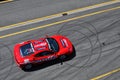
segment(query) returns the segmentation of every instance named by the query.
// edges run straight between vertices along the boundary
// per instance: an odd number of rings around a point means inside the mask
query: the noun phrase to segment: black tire
[[[63,61],[68,57],[66,55],[62,55],[58,58]]]
[[[23,69],[26,70],[30,70],[32,68],[32,64],[26,64]]]

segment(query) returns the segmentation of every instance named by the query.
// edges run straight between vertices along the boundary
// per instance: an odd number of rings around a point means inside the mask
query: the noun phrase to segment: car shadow
[[[55,64],[59,64],[59,62],[62,66],[63,64],[63,63],[72,59],[76,56],[76,51],[73,45],[73,53],[66,58],[67,59],[62,60],[58,59],[46,62],[44,64],[40,64],[34,65],[31,69],[27,70],[23,70],[26,72],[30,72],[38,70],[51,66]]]

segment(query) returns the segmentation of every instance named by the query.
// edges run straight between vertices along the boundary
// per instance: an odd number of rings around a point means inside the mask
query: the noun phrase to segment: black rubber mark
[[[102,45],[105,46],[105,42],[103,42]]]
[[[80,25],[79,23],[79,22],[75,22],[77,23],[70,24],[67,26],[71,27],[71,24],[74,28],[75,29],[75,26],[83,27],[89,30],[92,34],[92,35],[88,37],[91,37],[95,35],[96,35],[97,40],[96,41],[93,45],[95,46],[97,43],[98,42],[99,42],[100,52],[99,56],[97,57],[100,58],[101,54],[100,56],[101,52],[101,47],[100,42],[98,37],[96,28],[91,24],[87,22],[80,22]],[[89,27],[92,26],[93,27],[95,31],[94,32],[88,28],[88,25],[87,27],[85,26],[81,26],[81,24],[83,24],[84,23],[89,24]],[[66,29],[67,24],[66,24],[62,27],[60,27],[62,28],[58,31],[59,35],[62,30],[64,31],[62,32],[66,32],[64,28],[63,27],[65,27]],[[77,32],[80,34],[84,35],[86,35],[81,32],[77,30],[76,31]],[[71,32],[73,35],[72,31],[75,31],[75,30],[73,30],[72,28]],[[98,60],[99,59],[95,60],[98,61]],[[87,35],[84,37],[85,38]],[[91,44],[92,46],[92,41]],[[74,24],[74,25],[73,26],[73,24]],[[88,38],[87,37],[87,39],[88,39]],[[79,40],[80,40],[80,39],[79,38]],[[90,39],[89,40],[90,42]],[[80,45],[80,44],[79,43],[79,45]],[[93,50],[92,49],[92,51],[93,51]],[[92,54],[93,54],[93,53],[92,52]],[[96,63],[96,62],[95,61],[95,63]]]
[[[56,76],[51,78],[51,80],[53,80],[57,78],[61,74],[67,71],[72,67],[74,67],[78,69],[78,71],[79,71],[88,67],[91,67],[91,65],[94,65],[99,59],[101,55],[101,49],[100,43],[97,32],[96,28],[92,25],[92,26],[95,31],[93,31],[86,27],[88,27],[89,26],[84,26],[84,27],[80,25],[84,23],[86,22],[80,22],[80,24],[77,22],[76,23],[68,24],[69,25],[65,24],[58,30],[57,34],[59,34],[67,36],[67,37],[71,35],[75,36],[79,36],[77,35],[82,36],[83,34],[83,37],[76,40],[75,38],[73,42],[72,40],[72,43],[76,43],[76,41],[83,40],[83,41],[87,39],[89,42],[91,46],[90,48],[91,50],[89,54],[85,56],[87,57],[87,59],[83,64],[84,65],[78,66],[75,64],[81,64],[80,62],[82,61],[80,60],[82,57],[73,58],[72,60],[74,60],[78,59],[75,63],[71,64],[70,64],[66,62],[65,65],[66,63],[69,67],[60,73]],[[95,47],[94,46],[98,43],[99,43],[99,47],[97,48],[100,48],[100,50],[98,54],[99,54],[98,59],[95,59],[97,60],[93,63],[89,65],[88,64],[91,59],[92,55],[94,55],[93,50],[94,52]],[[80,31],[78,31],[83,29],[87,29],[89,32],[93,33],[88,35],[87,34]],[[93,36],[96,36],[96,42],[93,44],[90,38],[88,38]],[[79,33],[76,35],[72,35],[75,33]],[[67,35],[63,33],[67,32],[68,34]],[[79,28],[79,29],[75,27],[76,26],[80,27]],[[77,45],[82,45],[79,43],[77,43]],[[70,29],[71,27],[72,25],[72,29]],[[79,53],[77,49],[76,52],[78,52]],[[77,62],[79,59],[79,63]],[[85,23],[88,24],[88,23],[89,22]],[[77,75],[76,73],[75,76]],[[72,80],[72,78],[70,79]]]
[[[69,14],[67,13],[63,13],[62,16],[67,16]]]

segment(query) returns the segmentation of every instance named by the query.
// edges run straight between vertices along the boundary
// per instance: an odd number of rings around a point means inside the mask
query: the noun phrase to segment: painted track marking
[[[104,74],[103,74],[89,80],[98,80],[102,78],[110,75],[115,73],[120,72],[120,68],[113,70]]]
[[[40,26],[33,28],[21,31],[9,34],[1,36],[0,37],[0,38],[4,38],[16,35],[23,33],[28,32],[39,29],[52,26],[55,25],[56,25],[67,22],[75,20],[82,18],[88,17],[91,16],[98,14],[107,12],[115,10],[120,9],[120,6],[112,8],[111,8],[99,11],[95,12],[94,12],[80,16],[68,19],[59,21],[57,22],[52,23],[41,26]]]
[[[59,14],[55,14],[48,16],[47,16],[40,18],[35,19],[22,22],[10,25],[6,26],[0,28],[0,31],[2,31],[15,28],[27,25],[40,22],[53,19],[56,18],[61,17],[64,15],[62,14],[67,14],[68,15],[76,13],[85,11],[97,8],[109,5],[113,4],[118,3],[120,2],[120,0],[114,0],[106,2],[105,2],[98,4],[93,5],[85,7],[72,10],[64,12],[58,13]]]
[[[4,1],[0,1],[0,5],[1,4],[9,2],[12,2],[14,0],[6,0]]]

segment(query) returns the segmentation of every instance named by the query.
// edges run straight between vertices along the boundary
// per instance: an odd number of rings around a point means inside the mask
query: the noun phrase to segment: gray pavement
[[[24,21],[31,19],[37,18],[50,15],[52,14],[56,14],[57,13],[66,11],[82,7],[91,5],[107,1],[110,1],[108,0],[73,0],[75,1],[71,0],[57,0],[53,1],[49,0],[14,0],[14,1],[9,3],[3,4],[0,5],[0,27],[12,24],[19,22]]]
[[[0,80],[89,80],[95,77],[118,68],[120,68],[120,10],[116,10],[112,11],[96,15],[84,18],[53,26],[40,29],[26,33],[13,36],[1,39],[0,40],[1,45],[0,46]],[[26,40],[33,39],[37,39],[41,37],[45,36],[45,34],[51,35],[55,34],[59,34],[67,36],[72,42],[75,48],[76,52],[76,56],[71,60],[64,62],[62,66],[60,63],[59,63],[40,69],[34,70],[36,71],[26,72],[22,71],[19,67],[17,67],[13,59],[13,48],[15,44]],[[5,25],[10,24],[29,19],[38,17],[36,10],[31,16],[33,16],[28,18],[25,15],[24,17],[19,15],[18,17],[21,17],[19,21],[15,21],[17,20],[12,16],[10,17],[11,21],[8,20],[10,19],[6,16],[9,15],[17,15],[17,13],[22,14],[27,14],[26,10],[31,11],[33,7],[33,5],[36,9],[39,4],[36,3],[40,2],[42,7],[46,7],[46,9],[49,9],[51,5],[52,6],[57,10],[51,11],[47,11],[47,13],[42,9],[39,10],[46,14],[40,14],[40,18],[42,16],[48,15],[59,12],[68,10],[73,9],[77,7],[94,4],[95,3],[101,2],[101,0],[89,0],[89,2],[82,0],[84,1],[77,0],[71,1],[73,0],[67,1],[69,0],[56,0],[53,4],[51,1],[47,0],[35,0],[37,1],[30,0],[28,1],[33,1],[34,6],[33,4],[31,7],[32,2],[27,3],[28,0],[19,0],[17,1],[0,5],[0,13],[3,9],[3,11],[0,15],[3,15],[4,19],[0,17],[0,21],[2,19],[1,25]],[[86,12],[70,15],[63,18],[59,18],[51,20],[30,25],[26,26],[24,26],[21,28],[16,28],[11,30],[3,31],[5,32],[0,32],[0,35],[8,34],[9,33],[27,29],[58,21],[66,19],[77,16],[80,16],[92,12],[90,11],[86,11]],[[120,72],[118,72],[111,75],[102,78],[99,80],[120,80]],[[94,9],[93,11],[97,11],[100,10],[117,6],[119,6],[120,4],[116,4],[118,5],[112,5],[107,7],[103,7],[98,9]],[[15,4],[19,4],[20,5],[15,8],[16,7],[7,7],[10,5],[17,5]],[[58,9],[55,7],[57,6],[62,5],[62,7]],[[79,4],[78,2],[82,3],[79,5],[75,5],[76,3]],[[20,3],[24,6],[24,10],[21,9],[23,9]],[[68,6],[69,2],[73,7]],[[67,6],[68,8],[67,9],[63,8],[63,7]],[[7,24],[5,24],[4,20],[6,20]],[[17,7],[18,9],[20,11],[17,11]],[[8,11],[6,10],[12,10],[10,11],[6,12]],[[6,13],[10,12],[10,14]],[[15,14],[14,12],[15,9]],[[29,13],[28,16],[30,15]]]

